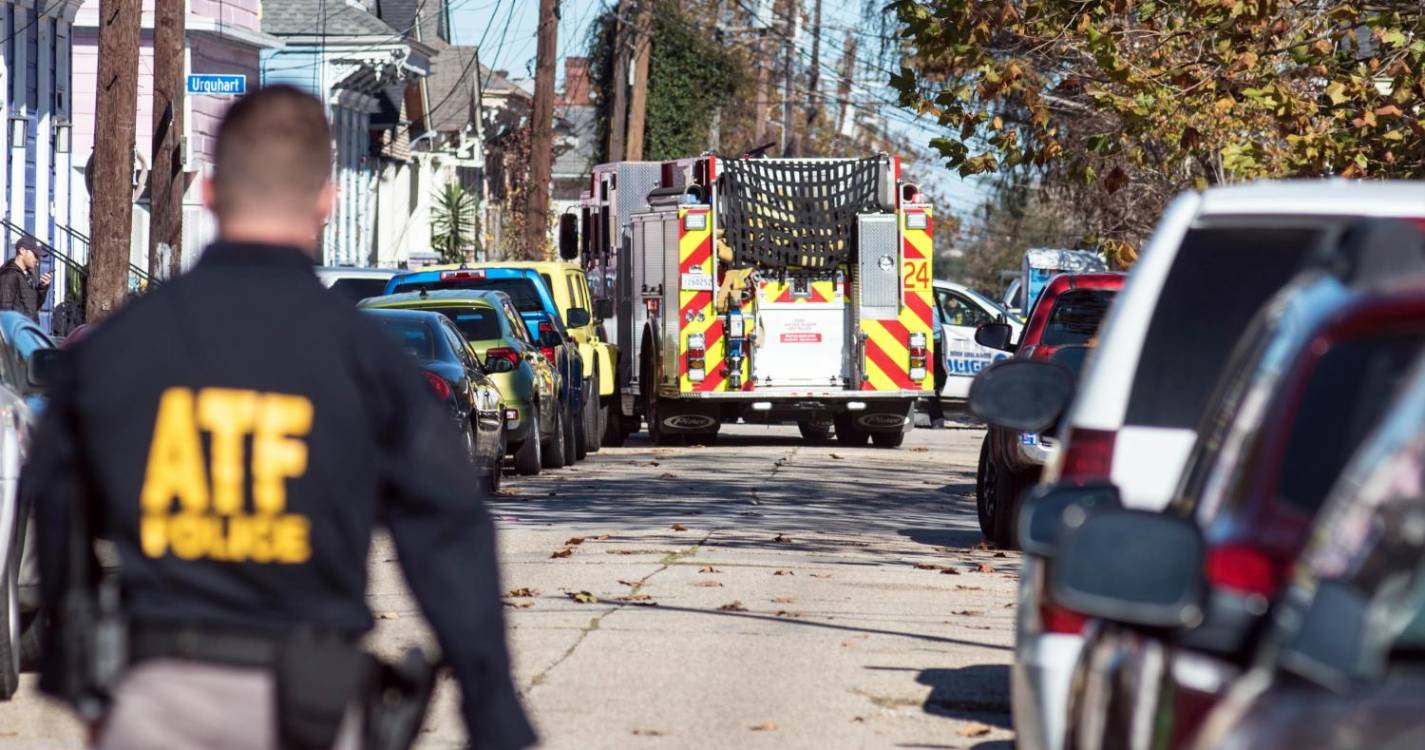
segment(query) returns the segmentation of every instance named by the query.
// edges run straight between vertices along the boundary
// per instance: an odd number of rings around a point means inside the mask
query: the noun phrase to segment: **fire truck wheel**
[[[550,469],[558,469],[563,467],[569,462],[565,452],[567,444],[565,415],[566,409],[556,407],[551,434],[546,436],[542,449],[543,467]]]
[[[526,439],[517,450],[514,456],[514,462],[517,473],[526,476],[539,474],[542,467],[542,436],[540,432],[540,415],[536,404],[530,412],[531,425],[529,434]]]
[[[899,430],[886,432],[872,432],[870,435],[872,441],[876,447],[892,449],[898,448],[903,444],[906,432]]]
[[[798,428],[803,439],[811,443],[825,443],[830,441],[832,436],[832,425],[823,423],[816,423],[805,421],[798,421]]]
[[[585,402],[583,410],[581,435],[582,439],[582,446],[580,450],[580,459],[588,453],[597,452],[600,448],[604,433],[603,425],[601,421],[602,411],[598,394],[599,376],[596,368],[594,375],[585,385]]]
[[[834,422],[837,441],[848,446],[865,446],[870,434],[864,429],[858,428],[855,424],[853,415],[846,413],[836,415]]]

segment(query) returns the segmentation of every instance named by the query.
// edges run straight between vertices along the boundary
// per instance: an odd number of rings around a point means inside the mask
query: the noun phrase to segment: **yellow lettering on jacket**
[[[309,518],[286,511],[287,482],[306,474],[309,453],[305,439],[312,427],[314,413],[310,400],[302,396],[222,388],[192,389],[176,387],[167,389],[161,396],[141,494],[140,547],[146,556],[156,558],[171,554],[180,560],[299,564],[311,559]],[[205,467],[202,433],[208,433],[208,459]],[[250,466],[243,462],[249,437],[252,444]],[[251,508],[244,502],[251,476]]]

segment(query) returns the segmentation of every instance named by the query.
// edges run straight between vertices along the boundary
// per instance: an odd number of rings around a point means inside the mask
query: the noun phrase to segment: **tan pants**
[[[155,660],[141,663],[129,671],[115,692],[115,700],[99,736],[97,750],[276,750],[275,686],[271,675],[263,670],[175,660]],[[348,713],[333,750],[360,750],[360,723],[355,712]]]

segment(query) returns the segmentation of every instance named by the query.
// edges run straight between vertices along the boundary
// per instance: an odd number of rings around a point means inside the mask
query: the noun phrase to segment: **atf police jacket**
[[[478,494],[479,481],[459,439],[406,356],[347,302],[320,286],[310,258],[293,248],[218,243],[208,249],[194,270],[128,305],[74,348],[72,364],[54,387],[25,472],[26,495],[35,499],[42,591],[51,606],[64,589],[70,515],[85,502],[98,515],[96,527],[118,548],[124,607],[131,621],[247,629],[279,634],[298,624],[313,624],[357,635],[373,626],[365,601],[367,551],[375,523],[389,528],[407,581],[434,629],[463,692],[464,714],[476,748],[523,748],[535,739],[511,686],[492,523]]]

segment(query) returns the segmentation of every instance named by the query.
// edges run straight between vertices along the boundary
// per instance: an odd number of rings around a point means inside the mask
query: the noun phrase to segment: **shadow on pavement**
[[[972,529],[939,527],[941,528],[915,528],[898,530],[899,534],[919,544],[957,548],[973,548],[986,541],[978,527]]]
[[[1009,695],[1009,666],[1004,664],[984,664],[952,669],[934,668],[922,670],[916,678],[919,683],[930,686],[932,690],[923,707],[926,712],[938,716],[977,721],[1000,728],[1011,729]]]

